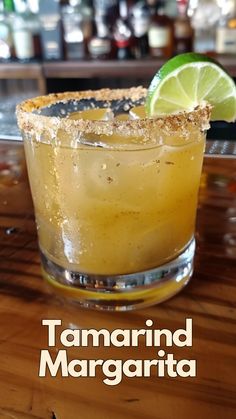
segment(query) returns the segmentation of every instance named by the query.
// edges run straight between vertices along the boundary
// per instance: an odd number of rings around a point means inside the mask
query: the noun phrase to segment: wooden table
[[[49,293],[41,277],[32,204],[28,185],[22,143],[0,143],[0,332],[0,375],[1,379],[0,398],[0,419],[34,419],[38,418],[63,419],[119,419],[123,418],[168,419],[232,419],[236,417],[236,160],[205,158],[201,185],[197,224],[197,250],[194,275],[189,285],[179,294],[163,304],[131,313],[104,313],[83,310],[63,303]],[[155,329],[166,328],[173,331],[184,326],[186,317],[193,318],[193,348],[168,348],[177,359],[197,359],[197,378],[158,378],[155,374],[146,378],[124,378],[118,386],[108,386],[103,383],[104,375],[99,370],[96,378],[38,377],[40,350],[48,347],[46,327],[41,325],[42,319],[61,319],[63,328],[132,329],[144,327],[146,319],[153,319]],[[157,348],[144,346],[143,340],[140,347],[126,348],[107,347],[91,348],[67,348],[69,359],[152,359],[157,357]],[[50,349],[52,357],[56,356],[60,344]]]

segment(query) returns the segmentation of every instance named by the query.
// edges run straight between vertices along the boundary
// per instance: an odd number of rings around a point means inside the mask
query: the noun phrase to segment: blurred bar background
[[[127,87],[140,84],[147,86],[155,73],[166,60],[179,53],[194,51],[210,55],[224,65],[232,77],[236,78],[236,0],[80,0],[0,0],[0,125],[2,135],[16,138],[19,134],[15,125],[14,113],[15,104],[24,98],[41,94],[68,90],[97,89],[103,87]],[[235,138],[235,124],[220,123],[214,123],[209,135],[215,138]]]

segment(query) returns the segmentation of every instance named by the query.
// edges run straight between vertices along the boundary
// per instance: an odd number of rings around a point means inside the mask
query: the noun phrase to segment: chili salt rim
[[[105,101],[108,107],[112,100],[128,100],[137,101],[142,99],[145,101],[147,90],[141,86],[127,89],[103,89],[92,91],[70,92],[51,94],[45,96],[41,96],[29,99],[17,105],[16,112],[19,128],[24,132],[30,134],[37,132],[37,135],[44,134],[55,135],[58,130],[63,130],[74,139],[81,133],[103,135],[110,135],[115,134],[125,136],[144,137],[146,141],[155,137],[156,141],[157,132],[160,131],[166,135],[171,135],[178,133],[184,135],[188,135],[190,130],[197,129],[203,131],[208,130],[211,111],[211,105],[205,104],[198,106],[192,111],[188,112],[184,111],[177,114],[140,119],[130,120],[122,120],[114,119],[106,121],[102,120],[96,120],[72,119],[53,116],[46,116],[34,113],[33,112],[60,102],[65,103],[70,100],[95,99]]]

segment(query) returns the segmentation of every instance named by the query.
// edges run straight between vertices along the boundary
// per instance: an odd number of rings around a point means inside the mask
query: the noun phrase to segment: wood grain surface
[[[0,360],[0,419],[119,419],[123,418],[168,419],[232,419],[236,417],[236,188],[236,160],[205,158],[200,190],[197,223],[197,249],[194,275],[188,286],[177,296],[160,305],[130,313],[103,313],[84,310],[61,301],[51,294],[42,280],[31,198],[28,185],[22,143],[5,143],[0,141]],[[146,319],[153,319],[155,329],[167,328],[173,331],[184,326],[186,316],[193,318],[193,347],[169,348],[177,359],[197,359],[197,378],[159,378],[154,374],[146,378],[124,378],[118,386],[108,386],[103,383],[104,375],[99,370],[96,378],[86,378],[38,377],[40,350],[47,349],[47,328],[41,325],[42,319],[62,319],[62,328],[106,328],[112,331],[116,328],[138,329],[144,327]],[[157,348],[145,347],[143,339],[137,348],[97,347],[67,348],[69,359],[154,359],[157,355]],[[56,348],[51,348],[50,353],[55,356],[60,347],[59,343]]]

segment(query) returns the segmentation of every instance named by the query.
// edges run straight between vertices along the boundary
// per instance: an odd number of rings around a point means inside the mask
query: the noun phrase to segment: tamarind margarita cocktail
[[[78,301],[84,306],[106,309],[129,309],[161,301],[173,295],[183,287],[191,275],[194,251],[194,231],[198,190],[202,165],[206,129],[208,124],[210,110],[207,106],[197,108],[193,112],[148,119],[143,106],[147,91],[142,88],[125,89],[92,91],[51,95],[26,101],[17,108],[18,122],[22,132],[36,219],[44,278],[62,295]]]

